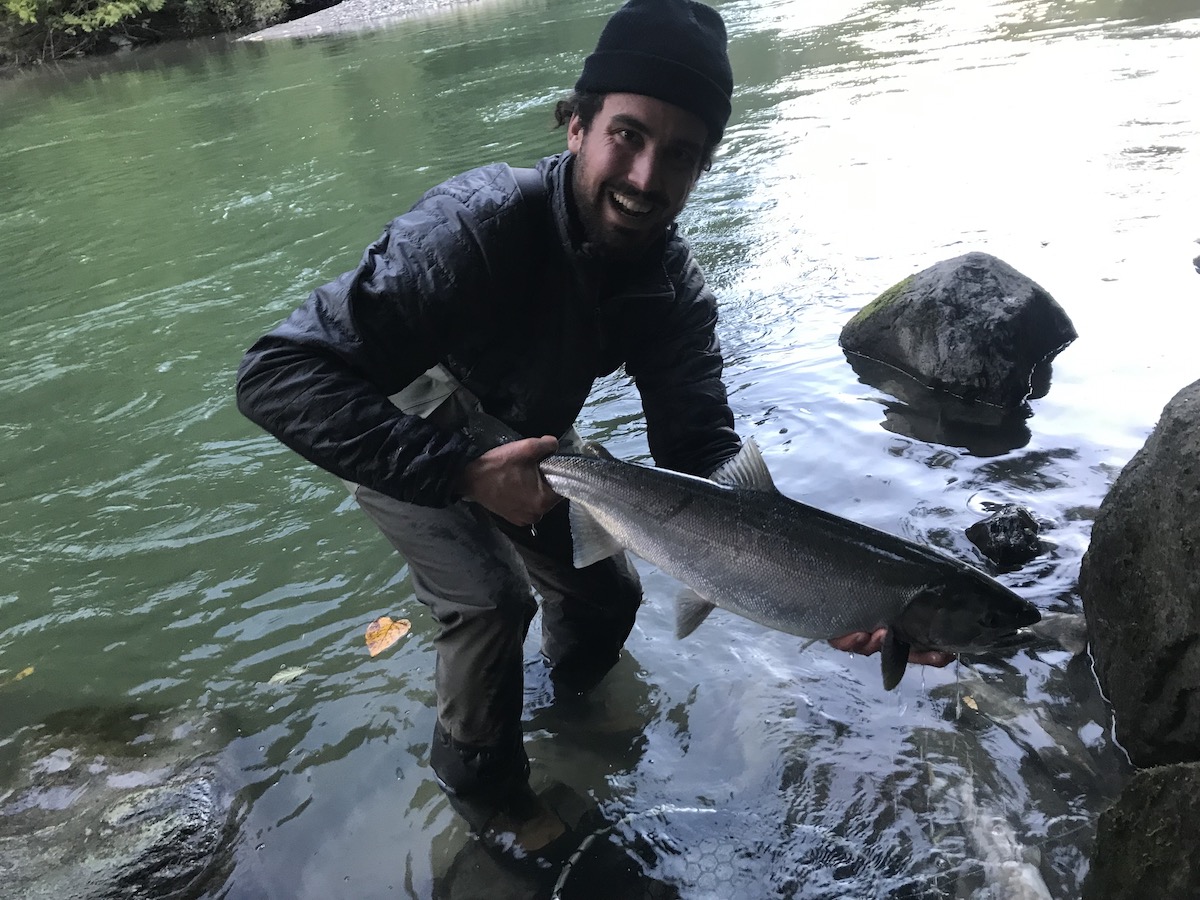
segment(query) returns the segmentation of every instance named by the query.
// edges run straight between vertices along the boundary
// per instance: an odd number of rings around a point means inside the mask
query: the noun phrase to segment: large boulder
[[[1200,820],[1200,764],[1179,764],[1138,771],[1126,786],[1116,804],[1102,815],[1099,823],[1095,853],[1083,888],[1083,900],[1194,900],[1200,896],[1200,857],[1195,852],[1196,825]]]
[[[936,264],[896,284],[865,307],[844,326],[839,340],[844,350],[878,360],[912,375],[924,384],[971,401],[977,401],[1013,409],[1048,389],[1048,364],[1052,358],[1078,336],[1068,316],[1048,292],[1009,265],[989,254],[974,252]]]
[[[1167,405],[1148,440],[1119,475],[1097,513],[1088,550],[1081,564],[1079,587],[1089,625],[1097,675],[1113,707],[1117,737],[1137,767],[1200,760],[1200,515],[1200,380],[1179,392]]]
[[[0,787],[0,897],[51,898],[58,900],[112,900],[135,897],[147,900],[171,900],[194,897],[223,879],[231,858],[237,825],[233,788],[219,760],[220,730],[212,720],[191,721],[177,716],[160,717],[135,709],[80,709],[55,714],[42,725],[16,733],[15,771]]]

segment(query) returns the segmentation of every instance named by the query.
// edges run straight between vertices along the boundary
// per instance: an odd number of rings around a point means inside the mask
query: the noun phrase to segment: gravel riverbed
[[[348,32],[380,27],[402,19],[441,13],[456,8],[484,4],[493,0],[344,0],[336,5],[301,18],[277,24],[245,36],[241,40],[265,40],[310,37],[325,34]]]

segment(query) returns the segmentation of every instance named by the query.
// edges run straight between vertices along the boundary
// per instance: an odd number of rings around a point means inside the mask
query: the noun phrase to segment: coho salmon
[[[826,640],[850,633],[888,629],[881,653],[883,684],[889,691],[901,681],[911,648],[961,653],[981,652],[1003,646],[1040,617],[1037,608],[975,567],[937,551],[788,498],[777,490],[755,442],[747,439],[736,457],[707,479],[617,460],[593,443],[582,455],[554,454],[539,464],[552,490],[569,500],[575,566],[582,567],[626,549],[686,584],[696,595],[679,600],[676,635],[685,637],[717,606],[766,626],[802,637]]]

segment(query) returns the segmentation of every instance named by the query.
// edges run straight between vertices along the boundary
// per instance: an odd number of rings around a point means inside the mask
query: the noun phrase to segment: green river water
[[[28,73],[0,83],[0,572],[0,812],[29,735],[60,710],[126,708],[202,722],[220,716],[219,755],[244,803],[227,870],[208,890],[225,898],[523,897],[520,879],[495,874],[484,892],[450,887],[446,873],[471,845],[431,777],[433,623],[412,596],[404,567],[331,477],[309,466],[239,417],[232,384],[242,350],[319,285],[351,267],[387,221],[442,178],[488,161],[528,164],[564,145],[551,117],[613,5],[589,0],[491,0],[359,34],[273,42],[200,41]],[[722,302],[721,334],[739,432],[756,437],[785,494],[978,561],[962,530],[1002,501],[1026,504],[1043,521],[1048,552],[1003,581],[1045,609],[1079,610],[1075,582],[1096,508],[1173,393],[1195,379],[1200,127],[1200,4],[1165,0],[876,2],[722,1],[738,89],[727,139],[682,220]],[[969,719],[956,699],[975,676],[963,669],[911,672],[895,694],[882,691],[876,664],[717,614],[685,642],[673,640],[674,582],[643,565],[648,600],[607,698],[640,719],[636,737],[615,746],[554,718],[531,637],[526,731],[536,779],[561,779],[665,852],[657,872],[688,897],[989,897],[989,849],[970,826],[971,810],[1003,821],[1056,898],[1078,897],[1098,816],[1125,766],[1085,656],[1030,651],[978,666],[1005,698]],[[878,293],[917,269],[972,249],[991,252],[1037,280],[1066,308],[1081,337],[1056,360],[1052,387],[1020,429],[996,437],[965,436],[859,380],[836,345],[841,324]],[[620,374],[598,384],[581,426],[623,457],[645,457],[636,393]],[[385,655],[367,656],[364,628],[383,613],[412,620],[413,632]],[[268,683],[284,667],[307,669],[287,684]]]

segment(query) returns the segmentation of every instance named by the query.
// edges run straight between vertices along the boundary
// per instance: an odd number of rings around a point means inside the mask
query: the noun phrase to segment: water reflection
[[[533,788],[571,829],[551,863],[537,864],[500,858],[467,833],[457,820],[436,839],[436,855],[450,860],[443,869],[434,867],[434,897],[440,900],[534,900],[553,896],[568,900],[607,900],[614,897],[674,898],[679,894],[656,874],[650,848],[609,840],[622,822],[614,804],[613,781],[626,778],[644,762],[648,730],[660,714],[657,692],[651,688],[652,678],[627,652],[597,689],[582,697],[555,694],[547,668],[539,658],[526,664],[524,728]],[[570,770],[569,783],[549,774]]]
[[[1027,403],[1013,410],[983,403],[967,401],[944,392],[932,390],[914,378],[891,366],[858,354],[846,352],[845,356],[861,382],[872,386],[896,399],[892,401],[880,401],[885,411],[882,427],[888,431],[928,443],[963,448],[977,457],[996,457],[1026,446],[1032,438],[1027,422],[1032,413]],[[1038,396],[1044,395],[1049,386],[1049,364],[1040,367]]]

